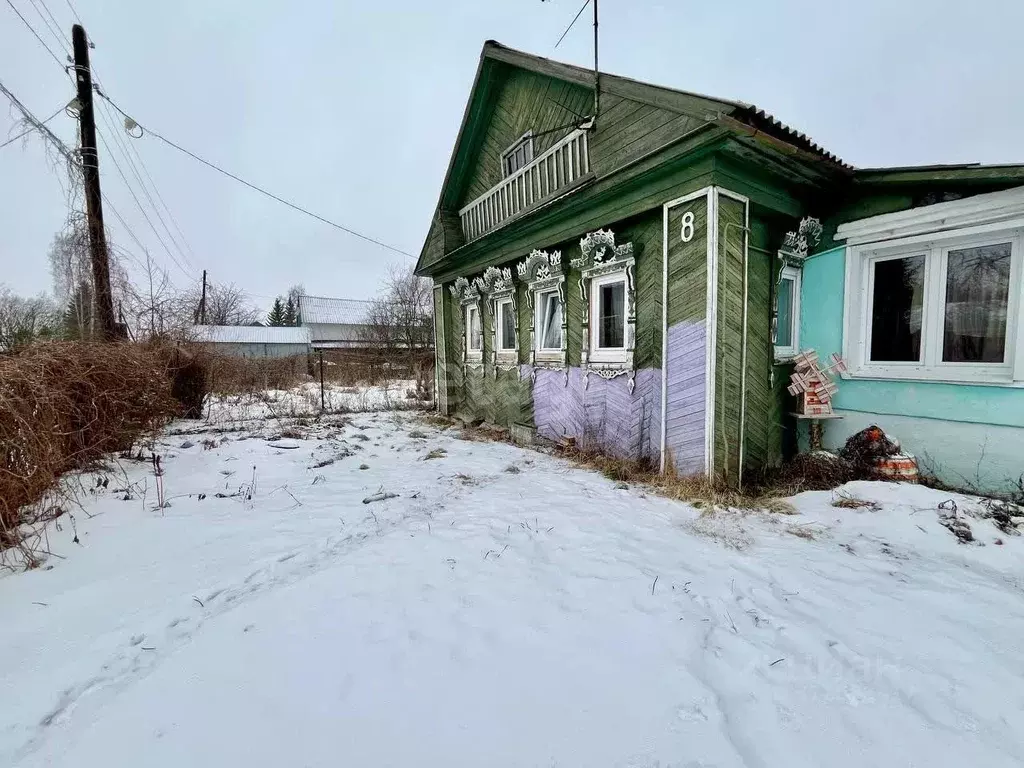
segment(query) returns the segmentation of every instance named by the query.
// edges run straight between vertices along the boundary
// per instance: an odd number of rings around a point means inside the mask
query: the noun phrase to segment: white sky
[[[592,59],[589,10],[556,52],[552,47],[582,0],[394,0],[269,3],[259,0],[177,0],[172,3],[72,0],[94,42],[93,64],[106,90],[126,111],[176,142],[242,176],[333,220],[417,254],[429,223],[483,43],[488,37],[531,52],[588,66]],[[1019,64],[1019,34],[1024,27],[1024,3],[1014,0],[861,0],[839,4],[808,0],[739,0],[728,5],[681,0],[601,0],[601,69],[651,82],[755,103],[857,166],[967,162],[1024,162],[1020,128],[1024,120],[1024,69]],[[165,265],[179,286],[198,279],[204,267],[215,281],[235,281],[264,306],[293,283],[302,282],[310,293],[365,299],[373,295],[388,266],[400,257],[307,218],[215,173],[149,137],[134,142],[193,251],[178,269],[156,239],[101,145],[104,191],[159,265]],[[67,215],[62,187],[38,140],[0,148],[0,281],[25,294],[49,289],[47,246]],[[0,3],[0,79],[41,119],[73,98],[73,85],[5,3]],[[29,0],[11,0],[55,51],[57,45]],[[73,19],[67,0],[44,0],[68,36]],[[0,143],[14,133],[15,112],[0,95]],[[117,243],[145,259],[109,211],[106,218]],[[58,135],[73,144],[75,125],[62,114],[50,124]]]

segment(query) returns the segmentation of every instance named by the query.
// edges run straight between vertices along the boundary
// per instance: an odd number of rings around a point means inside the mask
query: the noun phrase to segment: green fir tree
[[[274,302],[272,309],[268,315],[267,321],[267,325],[278,327],[287,325],[285,309],[281,298],[277,297]]]
[[[296,326],[299,324],[298,319],[297,310],[292,298],[288,297],[284,313],[284,325],[289,326]]]

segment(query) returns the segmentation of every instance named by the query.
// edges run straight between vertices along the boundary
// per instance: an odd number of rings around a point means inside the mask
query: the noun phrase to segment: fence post
[[[321,411],[323,412],[326,410],[325,405],[325,396],[324,373],[324,366],[323,351],[322,349],[318,351],[319,353],[320,382],[321,400]]]

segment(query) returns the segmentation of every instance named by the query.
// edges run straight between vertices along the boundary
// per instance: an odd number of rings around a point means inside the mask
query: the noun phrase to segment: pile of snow
[[[976,499],[905,485],[853,482],[842,493],[878,507],[834,508],[835,493],[806,493],[792,499],[798,515],[712,514],[627,488],[565,462],[504,444],[466,441],[418,422],[412,414],[370,414],[319,423],[304,439],[225,434],[162,439],[166,507],[156,509],[151,466],[129,465],[49,538],[54,554],[44,569],[0,578],[0,687],[0,764],[21,766],[182,765],[309,766],[363,765],[886,766],[922,765],[1019,766],[1024,759],[1024,540],[996,529]],[[975,544],[961,544],[942,522],[950,498],[972,528]]]

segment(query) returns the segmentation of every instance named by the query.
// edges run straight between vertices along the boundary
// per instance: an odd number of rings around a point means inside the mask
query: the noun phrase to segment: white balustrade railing
[[[466,242],[472,241],[497,228],[532,205],[553,195],[590,171],[587,131],[575,130],[531,162],[508,177],[459,211]]]

